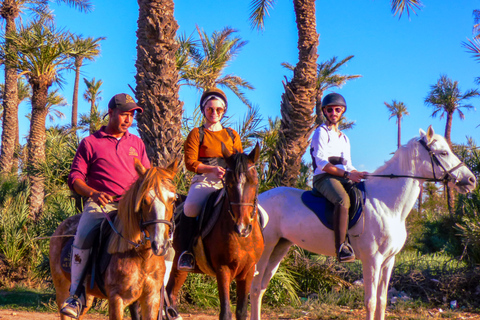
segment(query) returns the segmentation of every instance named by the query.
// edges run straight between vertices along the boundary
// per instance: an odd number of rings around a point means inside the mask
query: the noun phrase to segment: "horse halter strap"
[[[230,215],[234,218],[231,207],[232,205],[241,206],[250,206],[254,208],[254,213],[252,216],[252,221],[255,216],[256,216],[257,212],[257,208],[258,194],[258,186],[257,184],[255,194],[254,201],[253,203],[235,202],[231,202],[228,197],[228,193],[226,190],[225,192],[229,205],[229,209]],[[249,166],[247,170],[255,169],[257,167],[254,165],[250,166]],[[225,189],[226,189],[226,185],[224,179],[222,179],[222,183],[223,183]],[[226,170],[228,171],[232,171],[231,169],[227,168]]]
[[[428,144],[422,139],[418,139],[419,143],[426,149],[429,154],[433,173],[434,177],[430,178],[418,176],[406,175],[396,175],[392,174],[388,175],[368,175],[374,177],[384,177],[392,179],[395,178],[406,178],[421,179],[432,182],[442,182],[446,184],[451,181],[455,182],[457,179],[452,173],[461,167],[466,165],[464,162],[461,162],[454,167],[449,170],[447,170],[443,164],[439,160],[435,152],[429,147],[437,141],[434,140]],[[441,178],[437,178],[435,168],[435,164],[439,166],[443,171],[443,175]]]

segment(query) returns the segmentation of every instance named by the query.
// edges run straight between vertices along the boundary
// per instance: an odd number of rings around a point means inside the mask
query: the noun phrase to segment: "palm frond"
[[[394,15],[399,15],[399,19],[405,11],[407,12],[407,16],[410,16],[410,11],[415,14],[416,14],[416,9],[420,9],[423,5],[422,1],[420,0],[391,0],[391,10]]]
[[[275,1],[273,0],[252,0],[250,6],[251,13],[249,19],[251,23],[252,28],[259,30],[263,30],[264,26],[265,16],[269,16],[269,10],[273,8]]]

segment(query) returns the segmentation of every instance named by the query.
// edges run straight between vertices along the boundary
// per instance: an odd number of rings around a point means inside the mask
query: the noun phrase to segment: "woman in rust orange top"
[[[192,236],[196,228],[197,217],[211,193],[223,187],[222,179],[225,173],[226,164],[221,151],[221,143],[223,142],[230,152],[243,152],[240,137],[237,132],[230,128],[224,128],[220,122],[227,110],[228,105],[226,96],[223,91],[217,88],[212,88],[204,92],[200,100],[200,106],[205,122],[201,127],[192,129],[184,144],[185,164],[187,169],[196,173],[192,181],[190,189],[184,205],[184,213],[181,218],[182,230],[180,243],[182,253],[178,262],[178,270],[191,271],[195,266],[195,259],[191,251]]]

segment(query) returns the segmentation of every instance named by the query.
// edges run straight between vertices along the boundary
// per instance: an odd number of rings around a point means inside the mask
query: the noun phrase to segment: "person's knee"
[[[335,205],[339,205],[347,209],[347,211],[350,207],[350,200],[347,196],[345,199],[345,197],[343,198],[339,198],[338,201],[335,202]]]
[[[194,203],[187,203],[187,201],[184,205],[184,214],[188,217],[189,217],[193,218],[198,216],[200,209],[198,205]]]

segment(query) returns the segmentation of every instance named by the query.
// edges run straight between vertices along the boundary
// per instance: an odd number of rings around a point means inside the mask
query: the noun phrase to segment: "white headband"
[[[222,107],[226,108],[225,107],[225,103],[224,100],[219,97],[215,95],[209,95],[208,97],[204,99],[202,106],[203,109],[206,105],[208,101],[213,100],[217,100],[221,102],[222,103]]]

